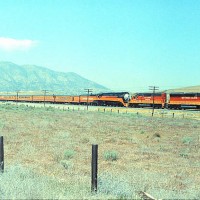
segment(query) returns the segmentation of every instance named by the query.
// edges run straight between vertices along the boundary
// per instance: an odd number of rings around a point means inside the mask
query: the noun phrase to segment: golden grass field
[[[145,191],[156,198],[163,199],[200,199],[200,127],[199,120],[179,117],[176,118],[166,117],[159,115],[152,117],[142,113],[138,115],[136,113],[98,112],[65,110],[52,108],[39,108],[27,107],[23,105],[12,105],[4,103],[0,105],[0,135],[4,135],[5,165],[5,171],[0,177],[0,198],[5,199],[124,199],[139,199],[138,191]],[[98,190],[97,194],[91,194],[91,148],[92,144],[99,144],[98,186]]]

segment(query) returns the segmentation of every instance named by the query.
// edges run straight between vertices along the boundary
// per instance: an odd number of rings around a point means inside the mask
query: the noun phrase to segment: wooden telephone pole
[[[159,89],[159,87],[155,86],[149,86],[149,90],[153,91],[152,92],[153,101],[152,112],[152,117],[154,114],[154,110],[155,106],[154,103],[155,105],[154,101],[155,91]]]
[[[19,91],[16,91],[16,104],[18,107],[18,102],[19,92],[21,91],[17,90]]]
[[[84,89],[87,93],[87,111],[88,109],[89,97],[89,93],[93,91],[93,89],[91,89],[87,88],[89,89]]]
[[[48,90],[42,90],[44,93],[44,108],[45,106],[46,94]]]

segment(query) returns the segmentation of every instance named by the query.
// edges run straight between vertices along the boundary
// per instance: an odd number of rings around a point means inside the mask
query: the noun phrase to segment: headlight
[[[124,95],[124,100],[127,101],[130,99],[130,95],[128,93]]]

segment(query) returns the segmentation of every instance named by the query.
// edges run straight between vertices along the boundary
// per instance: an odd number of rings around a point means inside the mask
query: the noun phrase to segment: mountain
[[[191,87],[186,87],[174,89],[170,89],[166,91],[169,93],[174,92],[187,92],[185,93],[190,92],[196,92],[200,93],[200,86],[189,86]]]
[[[19,65],[9,62],[0,62],[0,92],[13,92],[18,90],[21,91],[35,91],[48,90],[52,92],[59,94],[80,94],[84,93],[84,89],[89,88],[93,89],[94,93],[99,92],[108,91],[110,90],[101,85],[84,78],[77,74],[72,72],[62,73],[64,72],[57,72],[46,68],[33,65]]]

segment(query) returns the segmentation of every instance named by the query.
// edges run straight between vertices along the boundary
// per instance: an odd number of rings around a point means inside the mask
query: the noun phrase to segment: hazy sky
[[[186,86],[200,85],[200,0],[11,0],[0,0],[0,61],[12,61],[17,64],[33,64],[47,67],[54,70],[66,72],[73,71],[89,79],[116,90],[139,91],[144,89],[148,89],[149,84],[158,86],[162,89]]]

